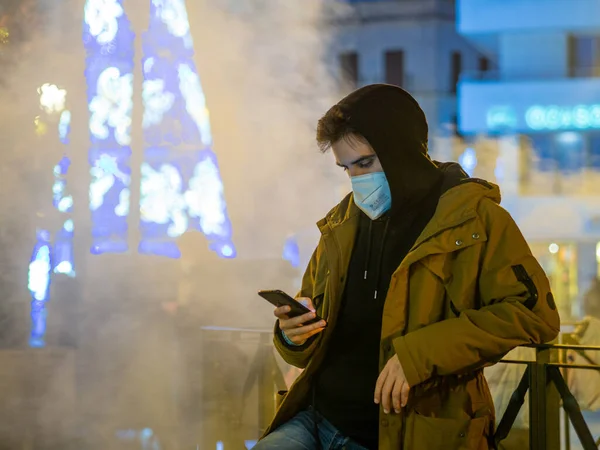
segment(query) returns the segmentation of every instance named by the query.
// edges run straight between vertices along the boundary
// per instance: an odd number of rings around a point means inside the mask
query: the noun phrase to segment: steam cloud
[[[196,0],[187,3],[198,69],[210,110],[214,141],[239,257],[234,261],[219,260],[208,248],[203,236],[196,232],[182,237],[183,259],[169,260],[132,254],[92,256],[87,250],[89,230],[86,95],[81,29],[83,2],[60,2],[44,11],[45,25],[30,31],[30,39],[4,75],[1,88],[0,183],[2,255],[0,259],[13,270],[2,275],[2,318],[9,331],[2,343],[15,351],[4,351],[2,366],[13,368],[7,373],[0,369],[1,406],[0,448],[18,448],[28,441],[36,448],[118,448],[119,442],[158,439],[162,449],[202,447],[202,422],[219,418],[215,405],[237,399],[258,342],[253,338],[211,344],[204,353],[201,325],[270,328],[273,321],[270,306],[256,296],[257,288],[295,289],[299,272],[280,260],[284,242],[288,235],[299,232],[314,238],[314,223],[332,207],[348,187],[343,174],[332,164],[331,155],[320,155],[314,141],[316,121],[341,95],[329,65],[330,30],[325,23],[325,0],[253,0]],[[36,351],[26,348],[30,296],[26,288],[26,273],[37,226],[55,227],[57,219],[51,204],[52,169],[61,156],[60,144],[34,134],[38,100],[36,89],[48,82],[68,89],[67,103],[73,113],[71,153],[73,164],[67,181],[75,196],[76,267],[79,278],[54,283],[48,310],[48,349]],[[123,4],[139,36],[141,24],[147,23],[149,1],[127,0]],[[230,387],[225,400],[213,393],[215,380],[201,379],[207,366],[221,366],[219,385]],[[140,99],[136,99],[134,119],[141,119]],[[137,248],[135,229],[131,229],[131,248]],[[242,414],[237,420],[255,435]],[[152,436],[140,434],[146,427],[153,430]],[[27,383],[22,382],[23,372],[28,374]]]

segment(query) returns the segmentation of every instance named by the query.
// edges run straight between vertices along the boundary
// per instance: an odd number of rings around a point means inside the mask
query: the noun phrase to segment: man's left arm
[[[553,340],[559,333],[560,321],[547,278],[542,268],[533,256],[524,238],[511,216],[503,208],[485,199],[480,206],[480,214],[487,228],[488,238],[482,262],[472,262],[481,264],[479,280],[479,291],[482,308],[462,311],[458,317],[439,322],[397,338],[393,343],[409,386],[420,384],[435,375],[441,376],[469,372],[483,367],[488,363],[501,357],[516,346],[532,343],[543,343]]]

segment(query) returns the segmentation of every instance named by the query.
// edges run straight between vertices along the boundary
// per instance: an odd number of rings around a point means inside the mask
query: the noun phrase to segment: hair
[[[334,105],[318,122],[316,136],[317,143],[320,151],[324,153],[330,149],[332,145],[341,140],[347,140],[348,142],[357,141],[366,143],[367,141],[355,128],[350,125],[348,116],[343,111],[339,105]]]
[[[349,123],[349,117],[339,105],[333,105],[327,112],[318,122],[317,126],[316,139],[319,148],[322,153],[328,152],[332,145],[339,141],[344,140],[351,144],[356,142],[369,143],[367,139]],[[428,155],[428,146],[427,141],[421,143],[421,151],[424,155]]]

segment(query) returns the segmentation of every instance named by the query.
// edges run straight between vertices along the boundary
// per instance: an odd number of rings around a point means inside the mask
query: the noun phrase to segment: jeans
[[[318,448],[315,436],[314,411],[311,409],[300,412],[293,418],[272,432],[262,440],[257,443],[252,450],[317,450]],[[330,423],[327,420],[317,413],[318,427],[320,446],[321,450],[369,450],[364,447],[344,436]]]

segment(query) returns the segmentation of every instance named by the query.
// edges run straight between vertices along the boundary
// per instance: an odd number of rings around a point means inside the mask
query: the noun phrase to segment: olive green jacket
[[[494,428],[494,409],[482,369],[496,361],[513,348],[522,344],[549,342],[559,333],[559,318],[546,275],[536,260],[511,216],[499,206],[500,196],[498,187],[479,180],[470,180],[451,189],[442,195],[435,213],[410,251],[392,276],[384,307],[379,353],[381,371],[390,357],[397,354],[411,388],[408,406],[399,414],[380,414],[379,450],[487,449]],[[286,345],[276,327],[275,346],[285,361],[304,370],[283,400],[266,434],[291,418],[310,402],[311,382],[323,359],[335,327],[359,218],[359,212],[350,194],[317,224],[322,235],[304,276],[300,296],[312,298],[319,315],[328,321],[328,327],[306,346],[299,349]]]

